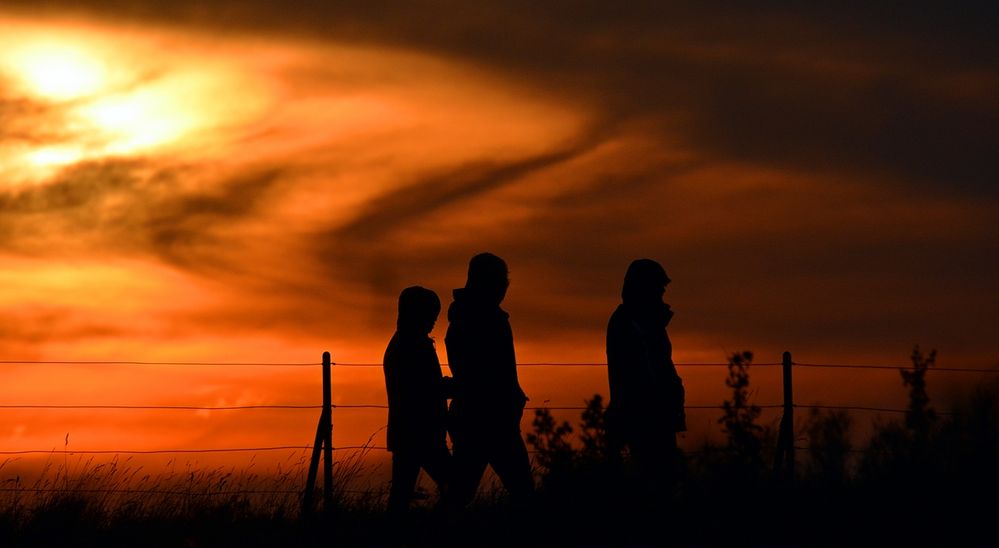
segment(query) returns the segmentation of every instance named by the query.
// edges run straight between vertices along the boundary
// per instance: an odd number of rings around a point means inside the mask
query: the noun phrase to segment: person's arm
[[[632,408],[650,403],[646,401],[648,392],[653,386],[646,346],[639,331],[628,318],[618,316],[611,321],[608,328],[607,349],[609,374],[612,379],[613,387],[612,398],[618,398],[616,405]]]
[[[441,390],[444,398],[449,399],[453,398],[454,392],[454,379],[450,376],[443,376],[441,380]]]
[[[450,370],[453,376],[459,377],[462,366],[464,363],[464,351],[461,347],[464,338],[460,327],[453,323],[448,326],[445,336],[445,352]]]
[[[502,340],[503,350],[506,355],[504,359],[512,377],[512,382],[514,389],[514,394],[515,402],[518,407],[523,407],[529,399],[519,383],[519,379],[512,327],[508,320],[503,323],[502,332]]]
[[[450,323],[445,336],[445,351],[451,374],[451,396],[456,397],[460,395],[464,385],[469,384],[471,379],[467,378],[475,372],[469,367],[472,363],[472,350],[467,326],[456,323]]]
[[[677,379],[678,395],[678,405],[676,431],[679,432],[685,432],[687,429],[685,411],[685,389],[682,382],[682,380],[678,375]]]
[[[390,343],[383,360],[383,368],[385,380],[387,399],[390,410],[398,409],[401,404],[400,397],[401,393],[405,388],[400,378],[400,366],[396,350],[394,344]]]
[[[423,389],[418,381],[419,370],[416,366],[420,357],[411,341],[404,338],[394,340],[386,354],[384,362],[386,385],[389,408],[398,414],[396,420],[407,422],[414,405],[419,399],[418,391]]]

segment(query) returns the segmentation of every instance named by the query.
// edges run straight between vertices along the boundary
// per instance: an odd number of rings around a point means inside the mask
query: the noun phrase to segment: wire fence
[[[278,410],[302,411],[322,409],[323,405],[305,404],[274,404],[218,406],[198,405],[136,405],[102,404],[0,404],[0,409],[45,410],[94,410],[223,411]],[[70,360],[0,360],[0,365],[84,365],[185,366],[310,367],[322,366],[322,362],[212,362],[208,361]],[[90,454],[140,454],[268,451],[311,449],[310,445],[286,445],[282,446],[190,449],[124,450],[66,450],[71,453]],[[883,364],[806,363],[794,362],[795,368],[841,368],[874,370],[883,369],[899,370],[908,369],[907,365]],[[897,413],[905,413],[907,409],[865,406],[794,404],[794,408]],[[520,362],[517,367],[606,367],[606,363],[600,362]],[[970,368],[932,368],[933,372],[957,372],[999,374],[998,369]],[[333,404],[332,409],[388,409],[388,405],[381,404],[360,403],[356,404]],[[586,410],[586,406],[527,406],[525,410],[557,410],[561,411]],[[382,363],[364,362],[331,362],[334,367],[382,367]],[[676,367],[729,367],[728,363],[676,363]],[[686,405],[685,410],[722,410],[722,405]],[[50,453],[54,450],[25,450],[21,451],[0,451],[4,455],[19,454]],[[752,363],[753,368],[781,366],[780,362]],[[755,404],[760,409],[782,408],[782,403]],[[353,446],[336,446],[337,450],[356,448],[379,448],[368,445]]]
[[[323,409],[323,405],[307,404],[212,405],[177,405],[83,404],[8,403],[0,404],[0,410],[39,410],[174,411],[314,411]],[[275,445],[273,446],[193,448],[135,449],[46,449],[0,450],[0,455],[10,456],[43,454],[74,455],[138,455],[275,452],[286,451],[308,451],[316,448],[312,445]],[[117,360],[113,361],[67,360],[0,360],[0,365],[56,366],[61,365],[87,366],[240,367],[320,367],[322,362],[242,362]],[[282,495],[301,494],[300,490],[238,490],[207,492],[126,488],[100,489],[11,487],[0,488],[0,492],[58,493],[68,491],[131,494],[182,495],[205,496]],[[813,363],[793,362],[794,368],[806,368],[872,370],[907,370],[910,365],[888,364]],[[907,409],[871,406],[794,404],[792,408],[859,412],[890,413],[907,413]],[[525,362],[516,364],[520,367],[606,367],[607,363],[593,362]],[[358,402],[331,404],[332,410],[388,410],[388,404]],[[999,374],[999,369],[933,367],[932,373],[960,373]],[[387,447],[368,443],[336,445],[332,451],[387,451]],[[526,406],[525,410],[584,411],[587,406],[569,405]],[[344,362],[332,362],[333,367],[368,368],[381,368],[382,363]],[[730,363],[676,363],[677,368],[730,367]],[[685,405],[687,410],[723,410],[723,405]],[[777,409],[786,406],[781,403],[754,404],[758,409]],[[751,363],[753,368],[782,366],[780,362]],[[853,448],[850,452],[863,452]],[[809,447],[795,447],[804,450]],[[370,489],[362,492],[370,494]]]

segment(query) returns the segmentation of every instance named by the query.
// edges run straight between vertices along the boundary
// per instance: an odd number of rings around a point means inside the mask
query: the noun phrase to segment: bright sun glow
[[[80,160],[84,156],[84,152],[74,147],[64,147],[54,146],[36,149],[28,154],[28,158],[31,163],[40,167],[67,165]]]
[[[51,43],[29,44],[7,54],[15,76],[33,93],[50,100],[62,101],[75,99],[95,94],[105,86],[107,70],[100,60],[69,44]]]
[[[110,157],[153,153],[170,154],[181,152],[196,156],[225,146],[221,139],[225,131],[260,116],[270,99],[259,80],[225,53],[193,55],[189,49],[165,47],[177,41],[169,35],[143,37],[100,34],[83,26],[26,25],[0,20],[0,87],[24,102],[26,114],[7,121],[25,135],[42,135],[0,151],[0,168],[16,173],[15,181],[7,180],[8,185],[43,181],[74,163]]]
[[[190,117],[172,101],[161,94],[140,93],[121,97],[111,97],[86,106],[81,111],[82,116],[108,134],[110,141],[106,152],[120,154],[132,152],[174,140],[191,127]]]
[[[85,120],[108,138],[105,148],[107,154],[127,154],[176,141],[210,122],[213,114],[203,97],[215,97],[221,90],[213,88],[211,78],[204,76],[199,77],[183,74],[167,76],[127,93],[106,96],[80,107],[77,112]]]

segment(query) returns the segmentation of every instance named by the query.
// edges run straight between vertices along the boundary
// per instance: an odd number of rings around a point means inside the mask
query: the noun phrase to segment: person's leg
[[[511,430],[506,432],[498,434],[496,440],[491,444],[489,462],[504,486],[514,499],[521,501],[530,497],[535,488],[534,481],[527,449],[519,430]]]
[[[539,531],[534,510],[535,500],[533,496],[535,489],[533,474],[527,450],[519,430],[497,431],[489,452],[489,463],[509,495],[511,504],[506,510],[510,515],[508,528],[503,532],[509,540],[535,538],[540,532],[547,531],[543,526]]]
[[[388,510],[393,519],[399,519],[407,510],[414,491],[420,468],[419,459],[409,453],[392,452],[392,475],[389,494]]]
[[[450,485],[453,473],[453,458],[445,443],[439,443],[425,449],[421,456],[421,465],[437,486],[439,491],[443,493]]]
[[[657,434],[644,432],[631,435],[628,441],[629,450],[640,480],[642,489],[647,495],[649,501],[666,501],[671,499],[676,478],[676,467],[677,445],[674,433],[663,433]]]
[[[423,530],[426,537],[421,539],[421,543],[430,546],[440,546],[449,544],[453,540],[452,534],[457,522],[459,508],[452,502],[453,498],[450,492],[454,473],[453,458],[445,442],[429,445],[421,454],[421,465],[437,486],[438,497],[432,512],[424,525]]]
[[[477,439],[478,436],[466,436],[460,441],[455,441],[453,447],[452,469],[450,486],[445,495],[447,505],[458,508],[466,506],[474,499],[480,481],[488,463],[488,459],[481,441]]]

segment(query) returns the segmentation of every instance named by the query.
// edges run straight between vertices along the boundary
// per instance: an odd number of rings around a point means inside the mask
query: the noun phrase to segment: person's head
[[[630,264],[625,276],[622,292],[622,299],[626,302],[642,302],[661,301],[665,288],[670,282],[665,270],[658,262],[650,259],[637,259]]]
[[[399,296],[397,327],[400,331],[408,331],[428,334],[432,331],[441,310],[441,302],[437,294],[433,291],[420,286],[412,286],[404,289]]]
[[[494,254],[486,252],[475,255],[470,261],[465,288],[472,292],[498,304],[504,299],[509,284],[508,269],[504,260]]]

